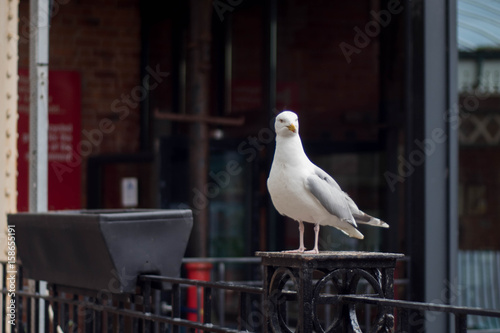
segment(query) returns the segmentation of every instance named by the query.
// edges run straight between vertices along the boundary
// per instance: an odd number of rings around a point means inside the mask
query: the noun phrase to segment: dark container
[[[138,274],[155,274],[173,277],[179,277],[182,259],[184,255],[193,223],[191,210],[80,210],[78,211],[58,211],[43,213],[17,213],[8,216],[8,223],[15,226],[17,252],[22,264],[25,277],[63,286],[87,289],[92,291],[118,293],[135,293]]]

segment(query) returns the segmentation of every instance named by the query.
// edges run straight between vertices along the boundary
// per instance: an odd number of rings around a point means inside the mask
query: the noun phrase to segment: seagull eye
[[[279,119],[279,120],[282,124],[284,121],[283,119]]]

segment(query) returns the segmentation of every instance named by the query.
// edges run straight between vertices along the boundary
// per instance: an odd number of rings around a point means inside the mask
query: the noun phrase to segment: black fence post
[[[172,309],[171,312],[171,319],[173,320],[177,318],[181,318],[181,293],[180,286],[178,283],[174,283],[173,285],[172,283],[171,302]],[[179,333],[180,330],[178,325],[172,325],[171,330],[174,333]]]
[[[467,315],[465,314],[455,314],[455,332],[458,333],[462,333],[467,332]]]
[[[212,288],[206,287],[204,288],[203,289],[203,323],[206,323],[211,324],[212,322],[212,297],[213,291],[212,293]]]
[[[147,315],[147,314],[151,314],[152,306],[152,299],[151,301],[152,293],[151,282],[150,280],[146,280],[142,282],[143,294],[143,313]],[[151,328],[152,322],[150,321],[145,318],[143,319],[142,320],[142,332],[148,333],[151,332]]]

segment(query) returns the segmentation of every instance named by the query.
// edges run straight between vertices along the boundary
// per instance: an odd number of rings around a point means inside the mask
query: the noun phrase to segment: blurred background
[[[293,249],[298,243],[297,224],[277,214],[267,193],[266,182],[274,151],[273,117],[282,110],[293,110],[300,116],[300,134],[310,159],[331,174],[364,211],[390,223],[391,229],[363,228],[365,241],[353,240],[330,228],[321,228],[321,250],[360,250],[402,252],[411,259],[412,298],[429,298],[433,279],[438,293],[444,282],[459,278],[462,287],[498,291],[500,256],[499,190],[500,176],[500,3],[495,0],[421,1],[372,0],[342,1],[301,1],[217,0],[213,1],[53,0],[50,17],[49,78],[49,209],[168,208],[192,208],[196,216],[188,256],[252,256],[255,251]],[[29,1],[19,2],[18,80],[18,211],[28,210],[27,168],[29,84]],[[306,247],[312,245],[312,226],[306,226]],[[493,297],[486,306],[498,306]]]

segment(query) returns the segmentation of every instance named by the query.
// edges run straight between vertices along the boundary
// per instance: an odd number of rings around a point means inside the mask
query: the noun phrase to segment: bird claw
[[[295,250],[291,250],[283,251],[285,253],[300,253],[315,254],[319,254],[319,250],[316,248],[315,248],[311,250],[307,250],[307,252],[305,247],[303,248],[299,248]]]
[[[295,250],[291,250],[283,251],[285,253],[302,253],[307,252],[305,247],[301,247]]]

